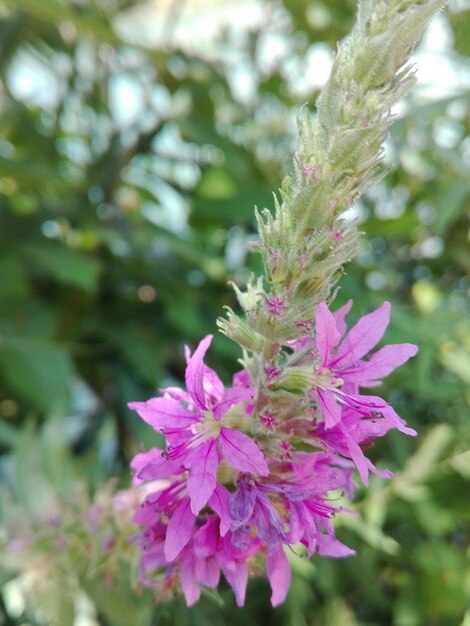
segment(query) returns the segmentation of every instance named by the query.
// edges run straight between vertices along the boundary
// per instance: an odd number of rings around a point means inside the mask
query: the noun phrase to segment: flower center
[[[206,440],[212,439],[216,439],[220,434],[221,426],[220,422],[215,419],[211,411],[207,411],[203,417],[203,421],[200,425],[200,433],[204,438]]]

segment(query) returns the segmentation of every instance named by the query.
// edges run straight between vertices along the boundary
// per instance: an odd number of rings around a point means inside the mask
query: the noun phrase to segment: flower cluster
[[[317,306],[313,332],[285,342],[273,353],[269,367],[256,367],[257,359],[248,359],[246,368],[236,374],[230,387],[225,388],[215,372],[203,363],[212,338],[207,336],[192,355],[187,351],[186,389],[167,388],[160,397],[128,405],[166,439],[166,449],[138,453],[132,461],[136,484],[145,485],[147,494],[133,520],[144,528],[133,538],[141,548],[140,576],[142,583],[167,594],[180,587],[189,606],[198,600],[202,586],[217,587],[221,572],[232,587],[239,606],[243,605],[248,575],[266,571],[272,590],[271,602],[275,606],[284,601],[290,582],[290,568],[285,549],[302,543],[307,553],[340,558],[354,553],[335,537],[332,519],[339,510],[336,494],[342,493],[351,498],[356,485],[353,477],[355,468],[366,485],[369,471],[388,478],[391,472],[378,470],[363,452],[377,438],[395,428],[408,435],[416,434],[380,396],[360,394],[360,388],[376,387],[384,377],[416,353],[414,344],[388,345],[369,355],[388,325],[390,306],[387,302],[346,331],[345,317],[352,303],[332,313],[324,301]]]

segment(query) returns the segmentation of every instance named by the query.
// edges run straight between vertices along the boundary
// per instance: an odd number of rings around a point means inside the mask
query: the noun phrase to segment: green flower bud
[[[288,367],[284,369],[281,375],[271,387],[275,390],[283,390],[298,394],[306,394],[312,387],[312,381],[314,373],[313,367],[307,366],[299,366],[295,367]]]
[[[263,351],[266,339],[252,328],[246,321],[238,317],[229,307],[225,307],[227,311],[227,319],[221,318],[217,319],[217,324],[221,332],[237,343],[243,348],[250,352],[258,353]]]
[[[229,283],[234,290],[240,305],[246,313],[256,308],[263,295],[262,277],[258,277],[256,281],[253,275],[251,275],[246,288],[246,292],[241,291],[234,282],[230,281]]]

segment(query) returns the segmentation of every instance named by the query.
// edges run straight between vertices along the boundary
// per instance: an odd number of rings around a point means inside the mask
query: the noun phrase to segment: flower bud
[[[251,327],[247,321],[237,317],[233,311],[228,307],[226,307],[227,313],[227,319],[221,318],[217,319],[217,324],[221,332],[237,343],[243,348],[251,352],[259,353],[263,351],[263,347],[266,342],[265,338]]]
[[[299,366],[295,367],[288,367],[284,369],[281,375],[272,388],[276,390],[278,389],[288,391],[292,393],[307,393],[312,386],[312,380],[314,373],[313,367],[309,366]]]

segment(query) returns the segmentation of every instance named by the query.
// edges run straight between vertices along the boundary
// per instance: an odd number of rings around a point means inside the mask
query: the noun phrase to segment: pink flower
[[[223,425],[223,417],[232,406],[252,397],[252,391],[245,387],[234,387],[226,390],[214,371],[204,364],[203,359],[213,337],[209,335],[201,341],[195,352],[188,360],[185,379],[188,392],[170,390],[164,397],[151,399],[146,402],[133,402],[128,405],[156,430],[165,435],[168,447],[161,455],[165,458],[153,460],[138,473],[138,478],[153,479],[188,471],[187,487],[192,513],[196,516],[206,504],[215,490],[217,472],[221,459],[225,459],[230,466],[236,470],[266,476],[270,472],[260,448],[244,433]]]
[[[253,534],[249,527],[254,526],[256,536],[260,541],[260,547],[264,542],[266,546],[266,573],[272,589],[271,602],[274,607],[284,602],[290,584],[291,574],[289,564],[283,548],[283,544],[288,544],[288,539],[284,528],[284,524],[272,502],[259,486],[254,483],[243,478],[238,485],[237,491],[231,495],[230,502],[231,513],[234,520],[232,538],[232,544],[242,550],[246,550],[253,543]]]
[[[360,394],[360,387],[376,387],[383,378],[417,352],[412,344],[388,345],[369,355],[385,331],[389,316],[389,303],[362,318],[347,333],[345,319],[351,302],[332,314],[324,302],[317,307],[314,335],[287,338],[284,347],[278,347],[263,370],[242,370],[233,377],[233,386],[226,389],[215,372],[204,364],[204,357],[213,337],[204,338],[192,356],[187,349],[186,389],[166,388],[162,397],[128,405],[166,438],[166,449],[137,453],[132,462],[135,488],[148,494],[132,519],[144,529],[133,538],[141,548],[140,578],[143,584],[160,590],[163,596],[180,587],[189,606],[199,599],[202,587],[216,587],[222,572],[234,592],[238,606],[243,606],[249,573],[258,573],[260,563],[265,563],[273,607],[284,601],[292,578],[285,550],[300,542],[309,553],[339,559],[355,553],[335,538],[333,519],[342,509],[330,494],[340,491],[352,499],[355,489],[354,468],[366,485],[369,471],[388,478],[392,472],[376,469],[364,452],[371,443],[394,427],[409,435],[415,434],[381,397]],[[268,395],[274,380],[282,392],[283,368],[293,366],[306,373],[306,388],[290,402],[290,395]],[[257,443],[257,436],[270,455],[266,458]],[[235,427],[246,426],[253,439]],[[261,377],[254,383],[249,375]]]
[[[233,521],[232,528],[234,532],[234,542],[236,546],[243,547],[247,541],[251,539],[250,526],[254,526],[258,538],[267,542],[268,553],[275,551],[279,545],[287,542],[284,525],[274,505],[264,492],[263,488],[252,480],[242,477],[239,482],[236,491],[230,495],[230,511]]]
[[[331,428],[326,428],[324,423],[319,424],[315,430],[314,435],[325,449],[351,459],[356,467],[363,483],[368,485],[368,472],[370,471],[383,478],[390,478],[394,475],[388,470],[378,470],[365,455],[361,446],[365,446],[377,438],[382,436],[393,427],[390,423],[383,419],[363,417],[354,410],[344,407],[340,422]]]
[[[265,372],[268,380],[272,380],[280,376],[281,372],[278,368],[273,366],[270,366],[266,368]]]
[[[284,301],[276,296],[271,298],[267,298],[267,304],[269,311],[272,315],[277,316],[281,314],[284,310],[286,305]]]
[[[148,496],[140,508],[135,512],[134,521],[147,528],[133,537],[133,541],[139,544],[142,551],[139,573],[140,579],[144,585],[159,589],[163,597],[175,587],[181,587],[188,607],[199,600],[201,586],[212,588],[218,585],[221,571],[233,589],[238,606],[243,606],[249,571],[247,559],[260,549],[260,540],[251,537],[243,548],[238,548],[232,540],[232,534],[229,530],[231,522],[229,510],[229,494],[222,486],[218,485],[209,503],[221,516],[210,513],[199,516],[196,524],[196,516],[190,512],[189,499],[184,492],[184,481],[179,481],[167,489]],[[159,569],[161,574],[154,575]]]
[[[380,384],[378,379],[388,375],[397,367],[404,363],[418,351],[414,344],[399,344],[386,346],[369,357],[368,353],[382,337],[389,322],[390,305],[387,301],[375,311],[361,318],[345,336],[344,316],[350,308],[351,301],[334,314],[330,312],[326,304],[322,301],[317,308],[315,330],[315,339],[320,361],[315,382],[319,406],[324,418],[326,428],[331,428],[341,421],[343,407],[348,406],[364,417],[382,416],[393,427],[409,435],[416,435],[415,430],[406,427],[405,423],[384,400],[375,396],[365,396],[358,393],[359,386],[372,387]]]
[[[260,420],[263,425],[267,428],[271,430],[274,430],[276,422],[274,415],[268,412],[265,413],[260,415]]]

